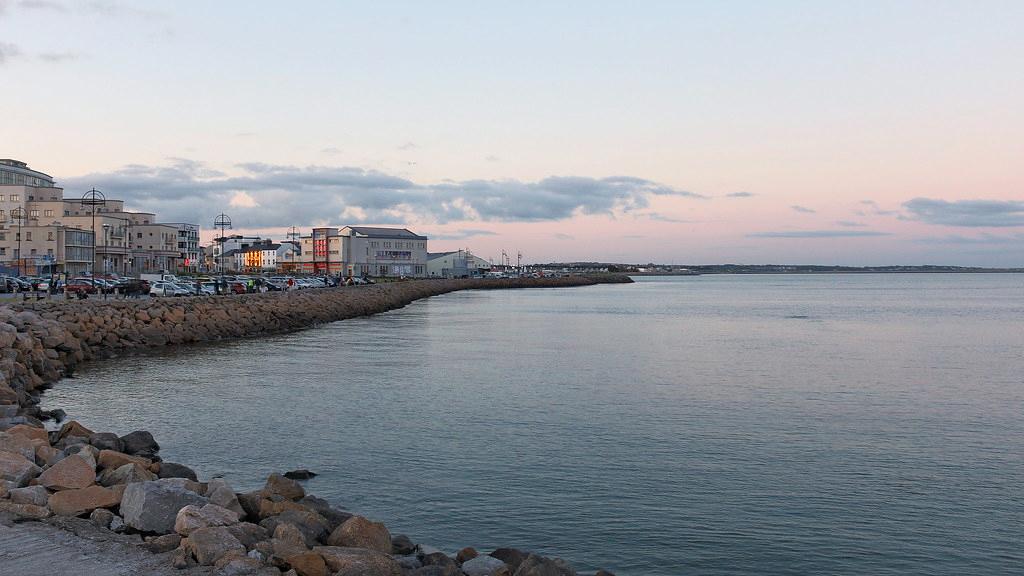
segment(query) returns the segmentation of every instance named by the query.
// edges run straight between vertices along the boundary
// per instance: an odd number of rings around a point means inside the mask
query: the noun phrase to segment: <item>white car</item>
[[[189,291],[171,282],[158,281],[151,284],[150,291],[150,296],[186,296],[190,294]]]

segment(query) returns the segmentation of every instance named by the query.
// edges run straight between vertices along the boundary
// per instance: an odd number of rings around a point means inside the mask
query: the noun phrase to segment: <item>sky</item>
[[[752,1],[498,1],[436,2],[0,0],[0,157],[16,158],[56,178],[69,198],[95,187],[161,219],[199,223],[209,240],[216,214],[229,214],[235,230],[282,237],[291,226],[400,225],[429,236],[431,252],[467,248],[487,259],[521,252],[525,262],[594,260],[615,262],[886,265],[926,264],[1024,267],[1024,2],[912,0],[898,2]]]

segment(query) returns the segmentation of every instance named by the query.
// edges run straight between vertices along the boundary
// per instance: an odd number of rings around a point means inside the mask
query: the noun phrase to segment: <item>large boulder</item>
[[[31,426],[23,424],[19,424],[5,431],[7,434],[24,436],[30,439],[37,439],[49,443],[49,437],[45,428]]]
[[[425,568],[438,568],[438,570],[430,571],[438,576],[461,576],[461,570],[459,564],[452,558],[441,552],[433,552],[426,554],[420,554],[420,560]]]
[[[352,514],[333,507],[324,499],[309,495],[307,495],[298,502],[307,508],[316,512],[326,519],[328,523],[328,529],[332,531],[353,516]]]
[[[61,428],[57,436],[57,440],[64,440],[70,437],[78,437],[87,442],[89,437],[93,434],[93,432],[78,422],[73,420],[65,423]]]
[[[507,565],[502,561],[494,557],[493,556],[477,556],[462,563],[461,570],[468,576],[506,576],[509,574]]]
[[[9,481],[16,487],[24,486],[31,480],[40,474],[41,470],[34,462],[27,459],[19,453],[0,451],[0,480]]]
[[[283,523],[276,526],[273,535],[272,543],[274,554],[283,558],[307,552],[309,548],[307,547],[304,536],[300,530],[294,525],[289,523]]]
[[[519,566],[530,554],[524,551],[512,548],[499,548],[490,553],[490,556],[494,557],[502,561],[509,566],[510,572],[515,573]]]
[[[527,558],[522,561],[514,573],[514,576],[576,576],[575,571],[566,563],[562,560],[558,559],[550,559],[534,554],[530,554]]]
[[[5,500],[0,500],[0,512],[4,512],[15,515],[20,518],[38,520],[46,518],[52,515],[51,511],[46,507],[37,506],[30,504],[18,504]]]
[[[24,456],[26,459],[33,460],[35,456],[36,446],[28,436],[17,434],[12,434],[9,432],[0,432],[0,451],[12,452]]]
[[[286,510],[279,515],[273,518],[278,523],[289,523],[293,524],[303,533],[307,546],[311,547],[321,543],[325,542],[330,532],[328,531],[327,522],[322,516],[314,512],[306,510]]]
[[[320,554],[313,552],[306,552],[294,555],[285,558],[286,562],[288,563],[298,576],[328,576],[328,568],[323,558]]]
[[[192,505],[185,506],[177,512],[174,529],[177,534],[187,537],[194,531],[200,528],[215,526],[227,526],[239,523],[239,518],[236,513],[214,504],[207,504],[202,506]]]
[[[196,473],[190,468],[184,465],[170,462],[161,462],[159,466],[158,477],[161,478],[185,478],[195,482],[198,481]]]
[[[200,565],[210,566],[227,554],[238,551],[243,557],[246,552],[245,548],[225,526],[213,526],[196,529],[189,536],[187,540],[187,548]]]
[[[143,467],[148,469],[153,462],[146,458],[136,456],[132,456],[121,452],[110,450],[101,450],[97,459],[98,466],[103,469],[118,468],[129,463],[135,463]]]
[[[160,447],[150,432],[146,431],[135,431],[119,438],[124,446],[124,452],[130,455],[137,455],[152,459],[159,451]]]
[[[209,481],[206,496],[212,503],[236,512],[241,519],[247,515],[245,510],[241,505],[237,496],[230,485],[223,479],[218,478]]]
[[[372,521],[360,516],[353,516],[332,532],[327,540],[327,544],[333,547],[364,548],[378,551],[383,553],[390,554],[392,549],[391,536],[384,524]]]
[[[43,472],[38,479],[40,485],[55,491],[64,490],[81,489],[95,484],[96,475],[95,468],[90,459],[79,454],[75,454],[61,460]]]
[[[132,483],[126,486],[120,509],[125,522],[129,526],[140,531],[164,534],[173,532],[177,514],[183,508],[191,504],[201,506],[207,503],[207,499],[188,489],[169,479]]]
[[[10,490],[9,495],[11,501],[18,504],[30,504],[38,506],[46,506],[50,495],[49,491],[45,487],[36,485],[22,488],[15,488]]]
[[[258,525],[247,522],[239,522],[228,527],[232,534],[248,549],[252,549],[262,541],[267,541],[270,536],[267,530]]]
[[[323,556],[328,569],[336,576],[403,576],[400,564],[389,555],[374,550],[328,546],[315,547],[313,551]]]
[[[296,481],[286,478],[280,474],[274,473],[269,476],[263,491],[265,496],[278,495],[289,500],[299,500],[305,496],[305,492],[302,486]]]
[[[104,433],[95,433],[89,436],[89,444],[100,450],[112,450],[120,452],[123,452],[124,448],[123,443],[117,435],[113,433],[108,432]]]
[[[99,477],[99,482],[104,486],[109,486],[156,480],[157,476],[146,468],[136,463],[128,463],[116,468],[110,468],[103,470]]]
[[[117,506],[121,503],[124,487],[106,488],[94,485],[81,489],[63,490],[52,494],[49,498],[48,505],[54,514],[64,516],[79,516],[93,511],[99,508],[112,508]]]
[[[397,555],[411,555],[416,549],[415,545],[407,535],[397,535],[392,537],[392,549],[391,553]]]

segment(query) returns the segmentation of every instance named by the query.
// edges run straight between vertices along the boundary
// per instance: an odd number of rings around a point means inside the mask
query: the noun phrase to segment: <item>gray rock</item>
[[[241,505],[235,493],[230,485],[224,479],[213,479],[208,484],[206,496],[213,503],[233,511],[237,513],[241,519],[246,517],[247,513]]]
[[[186,478],[193,481],[197,481],[197,475],[192,469],[184,465],[170,462],[161,462],[158,474],[158,478]]]
[[[9,434],[4,432],[0,432],[0,451],[12,452],[20,455],[29,460],[34,460],[35,454],[35,447],[32,442],[28,437],[18,434]]]
[[[328,529],[332,531],[352,517],[353,514],[343,511],[332,506],[324,499],[308,495],[300,499],[299,503],[315,511],[328,521]]]
[[[124,451],[124,444],[116,434],[107,432],[108,433],[95,433],[89,436],[89,444],[100,450],[108,449],[120,452]]]
[[[397,561],[404,571],[414,570],[422,567],[422,563],[415,554],[410,554],[408,555],[396,555],[392,557]]]
[[[43,471],[32,462],[20,454],[4,451],[0,451],[0,480],[5,480],[10,482],[16,487],[24,486],[32,479],[39,475]]]
[[[95,508],[90,514],[89,518],[94,524],[103,528],[110,528],[115,515],[112,511],[104,508]]]
[[[122,517],[115,514],[112,519],[110,524],[109,529],[115,532],[121,532],[126,529],[126,525]]]
[[[514,574],[520,565],[529,555],[529,553],[524,551],[512,548],[499,548],[490,553],[491,556],[503,561],[509,566],[509,571]]]
[[[123,452],[132,455],[139,455],[150,458],[158,453],[160,448],[150,432],[146,431],[135,431],[119,438],[124,446]]]
[[[126,524],[138,531],[165,534],[173,532],[177,513],[188,504],[201,506],[207,503],[207,499],[169,480],[129,483],[125,489],[120,508]]]
[[[508,566],[502,561],[491,556],[478,556],[468,560],[462,564],[461,569],[467,576],[493,576],[497,574],[502,570],[508,570]]]
[[[416,551],[416,547],[408,536],[404,535],[397,535],[392,537],[392,554],[399,555],[411,555]]]
[[[101,485],[108,487],[120,484],[127,484],[137,482],[151,481],[157,479],[155,475],[147,469],[136,463],[128,463],[120,467],[112,469],[106,469],[100,474],[99,481]]]
[[[177,549],[181,543],[182,537],[177,534],[168,534],[151,538],[141,545],[145,549],[155,554],[165,553]]]
[[[558,559],[550,559],[534,554],[530,554],[522,562],[514,573],[514,576],[576,576],[575,572],[564,560]]]
[[[424,555],[420,555],[420,559],[424,567],[439,567],[442,571],[438,574],[443,574],[443,576],[456,576],[461,575],[461,569],[457,562],[452,558],[441,552],[435,552]]]
[[[238,552],[243,556],[246,552],[245,548],[225,526],[215,526],[196,529],[190,534],[187,540],[187,546],[199,564],[209,566],[230,552]]]
[[[49,492],[45,487],[36,485],[23,488],[17,488],[10,490],[10,496],[11,501],[17,504],[30,504],[38,506],[46,506],[49,498]]]

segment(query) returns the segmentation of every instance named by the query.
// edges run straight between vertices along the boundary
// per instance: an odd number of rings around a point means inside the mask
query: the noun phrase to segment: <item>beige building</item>
[[[313,235],[302,238],[300,261],[302,271],[307,273],[352,276],[396,277],[401,276],[422,277],[427,275],[427,237],[418,235],[406,229],[356,226],[347,226],[341,229],[323,228],[314,229]]]
[[[63,190],[55,185],[52,177],[29,168],[25,163],[8,159],[0,159],[0,263],[9,273],[23,275],[58,274],[79,275],[89,270],[93,243],[92,232],[63,221],[64,211]]]

